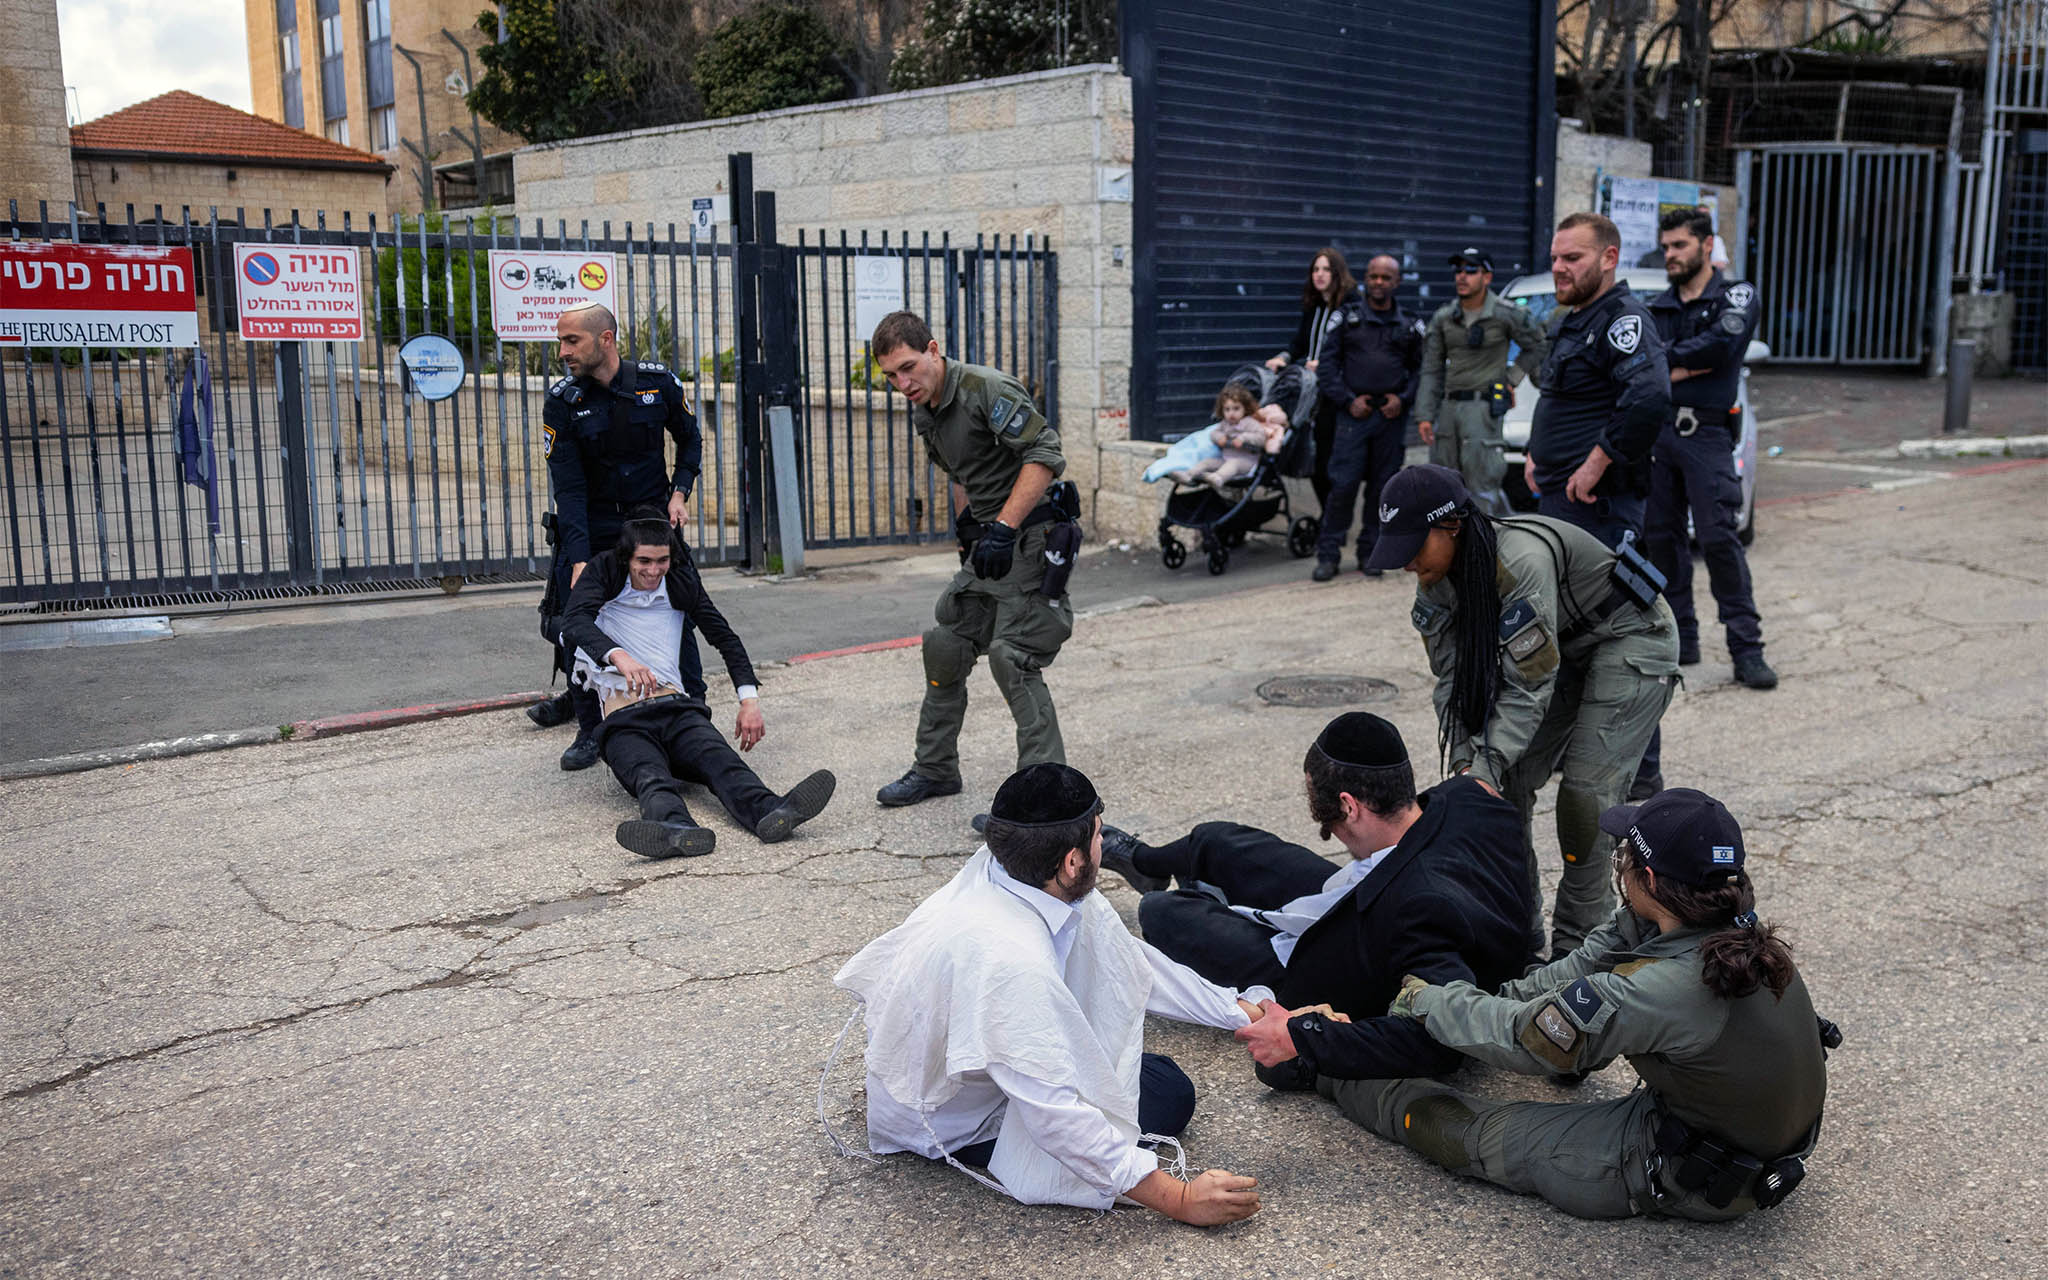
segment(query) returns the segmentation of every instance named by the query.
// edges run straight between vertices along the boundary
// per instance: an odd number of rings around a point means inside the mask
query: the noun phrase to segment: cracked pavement
[[[953,873],[975,842],[966,821],[1009,768],[1012,729],[985,670],[973,682],[964,796],[886,812],[869,797],[908,762],[920,674],[915,650],[864,654],[764,672],[769,738],[753,756],[771,787],[828,766],[841,778],[835,804],[787,844],[764,847],[691,792],[721,846],[708,858],[649,863],[610,840],[630,804],[605,773],[559,773],[562,733],[538,734],[515,712],[2,785],[0,952],[0,1275],[1155,1275],[1752,1273],[2018,1273],[2044,1257],[2043,969],[2048,820],[2048,467],[2021,467],[1912,489],[1773,507],[1751,557],[1778,691],[1734,687],[1717,632],[1666,718],[1666,778],[1719,794],[1744,823],[1765,916],[1787,926],[1820,1009],[1844,1026],[1821,1148],[1806,1185],[1784,1207],[1737,1224],[1578,1223],[1541,1204],[1452,1177],[1348,1124],[1317,1097],[1268,1095],[1225,1034],[1153,1021],[1149,1046],[1175,1055],[1200,1089],[1190,1159],[1259,1176],[1266,1208],[1238,1227],[1200,1233],[1149,1215],[1017,1207],[944,1168],[899,1155],[873,1165],[836,1156],[818,1126],[819,1070],[851,1006],[829,983],[839,963]],[[1299,794],[1299,754],[1329,712],[1264,706],[1251,690],[1273,674],[1361,674],[1392,681],[1398,695],[1373,707],[1402,726],[1427,780],[1432,729],[1424,655],[1407,622],[1408,584],[1347,577],[1325,588],[1298,582],[1087,620],[1051,672],[1072,760],[1097,778],[1114,822],[1157,837],[1223,816],[1311,839]],[[1478,1090],[1539,1099],[1609,1098],[1635,1082],[1622,1062],[1573,1092],[1472,1068]],[[835,1129],[861,1135],[857,1031],[824,1096]],[[1129,920],[1137,897],[1111,875],[1105,891]]]

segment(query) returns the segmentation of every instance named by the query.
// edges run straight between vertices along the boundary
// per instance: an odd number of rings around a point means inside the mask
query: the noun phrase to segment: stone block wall
[[[75,157],[77,199],[84,210],[104,202],[110,219],[123,218],[126,205],[133,204],[137,220],[149,219],[155,206],[162,205],[166,218],[176,221],[182,208],[190,206],[194,222],[206,223],[209,208],[217,208],[223,221],[234,219],[238,208],[243,210],[249,225],[261,227],[266,208],[276,224],[288,224],[295,209],[308,227],[324,211],[330,229],[340,229],[345,211],[356,229],[366,228],[373,213],[381,230],[390,227],[387,174],[364,171],[313,169],[281,169],[191,162],[165,158],[134,160],[81,153]]]
[[[1058,417],[1069,465],[1099,534],[1128,531],[1108,521],[1124,504],[1097,502],[1110,480],[1100,450],[1128,438],[1132,209],[1128,201],[1101,200],[1103,175],[1129,175],[1133,152],[1130,81],[1113,66],[1086,66],[859,100],[524,148],[515,155],[517,210],[522,218],[613,224],[686,225],[692,198],[725,192],[728,153],[751,152],[756,189],[776,192],[779,235],[794,243],[797,231],[898,236],[949,233],[955,246],[979,236],[1048,238],[1059,256]]]
[[[55,0],[20,0],[7,5],[8,20],[5,40],[0,40],[0,173],[7,176],[5,196],[20,201],[25,216],[34,217],[37,201],[47,201],[60,212],[72,195],[72,167]]]

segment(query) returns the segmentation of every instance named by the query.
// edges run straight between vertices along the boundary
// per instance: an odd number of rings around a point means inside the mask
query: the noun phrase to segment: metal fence
[[[374,585],[542,575],[551,561],[540,519],[551,503],[540,429],[547,386],[560,374],[553,343],[503,343],[490,325],[487,254],[494,249],[573,250],[616,254],[622,353],[664,362],[692,385],[703,442],[703,467],[688,531],[700,562],[753,561],[768,548],[760,410],[773,385],[794,403],[807,546],[919,541],[950,533],[945,487],[908,426],[907,407],[877,375],[854,319],[851,264],[876,254],[901,260],[905,302],[929,316],[944,353],[1013,370],[1055,414],[1056,257],[1037,240],[953,244],[806,234],[792,247],[774,242],[771,194],[734,189],[739,225],[701,235],[672,224],[518,226],[512,219],[400,219],[388,227],[329,227],[324,216],[251,226],[241,211],[174,212],[23,217],[12,204],[2,233],[12,239],[192,247],[200,314],[200,351],[43,349],[0,353],[1,601],[60,607],[357,591]],[[366,333],[362,343],[248,343],[237,337],[233,246],[243,241],[349,249],[362,255]],[[210,524],[205,493],[179,480],[178,396],[198,354],[211,366],[218,526]],[[396,349],[420,332],[447,335],[465,352],[471,374],[455,397],[435,404],[412,394]],[[793,322],[764,329],[755,317],[772,294]]]
[[[1953,195],[1944,199],[1944,152],[1925,147],[1867,147],[1819,144],[1778,146],[1745,153],[1744,177],[1753,224],[1749,271],[1763,298],[1758,337],[1770,345],[1773,362],[1914,365],[1924,361],[1947,299],[1955,213]]]

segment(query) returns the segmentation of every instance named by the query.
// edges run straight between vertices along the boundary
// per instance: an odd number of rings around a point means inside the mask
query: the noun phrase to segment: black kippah
[[[1358,768],[1378,769],[1399,767],[1408,764],[1408,754],[1398,730],[1389,722],[1370,713],[1352,712],[1339,716],[1327,725],[1315,743],[1317,750],[1337,764]]]
[[[1102,807],[1099,795],[1087,777],[1071,767],[1056,763],[1040,763],[1019,770],[1002,784],[991,803],[990,817],[1018,827],[1045,827],[1066,825],[1092,816]]]

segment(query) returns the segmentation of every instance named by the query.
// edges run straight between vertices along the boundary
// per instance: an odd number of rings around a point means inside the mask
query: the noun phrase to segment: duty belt
[[[1671,1183],[1683,1191],[1699,1195],[1715,1209],[1726,1209],[1737,1197],[1748,1193],[1758,1208],[1770,1208],[1786,1199],[1805,1177],[1805,1162],[1817,1145],[1820,1122],[1818,1117],[1794,1153],[1766,1161],[1692,1127],[1662,1107],[1661,1101],[1655,1112],[1654,1142],[1657,1156],[1651,1169],[1654,1188],[1656,1174],[1668,1169]]]
[[[1691,406],[1676,406],[1674,413],[1674,433],[1681,437],[1691,437],[1704,422],[1717,418],[1726,419],[1733,413],[1733,409],[1702,409]]]
[[[1489,388],[1459,391],[1455,390],[1446,392],[1446,399],[1454,401],[1471,401],[1480,399],[1488,394]]]

